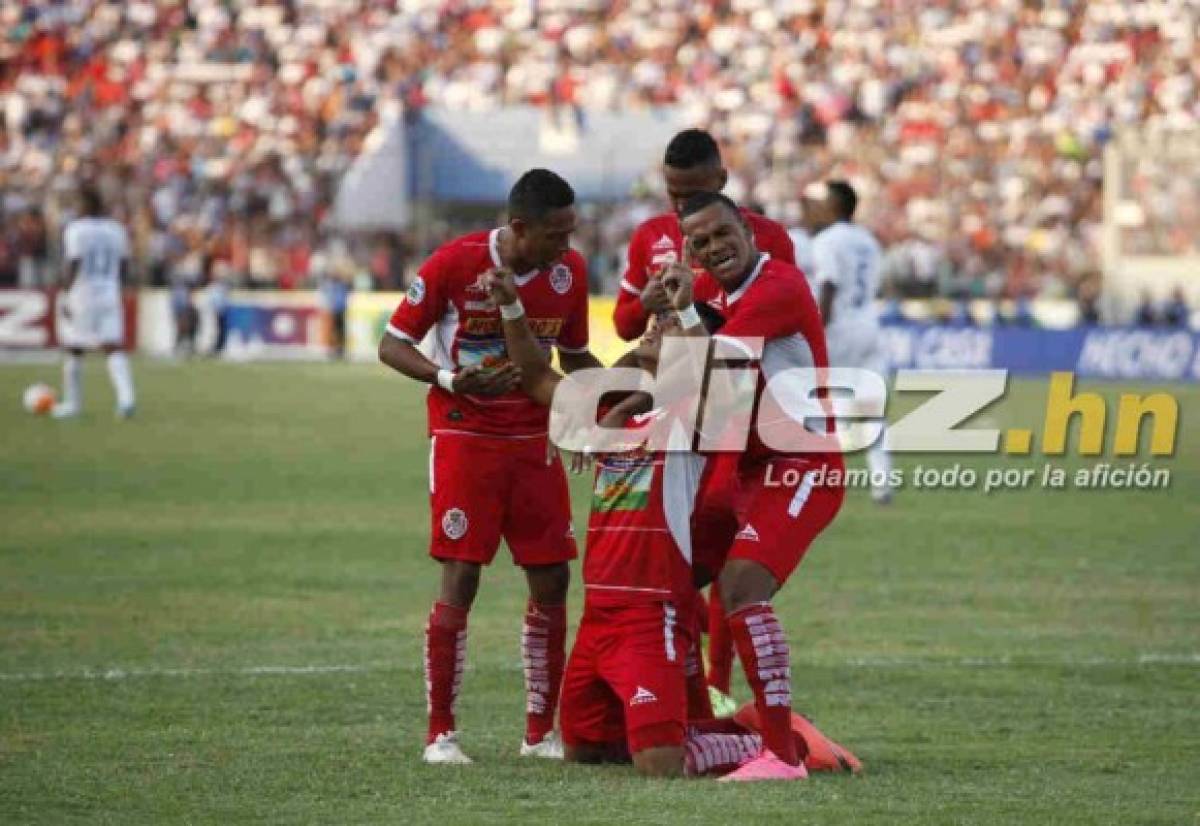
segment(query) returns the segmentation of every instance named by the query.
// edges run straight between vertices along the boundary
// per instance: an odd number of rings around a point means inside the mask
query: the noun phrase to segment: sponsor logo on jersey
[[[669,251],[656,254],[651,257],[651,264],[655,269],[675,263],[678,259],[678,256],[675,250],[669,250]]]
[[[625,511],[642,510],[648,506],[653,477],[653,459],[647,455],[631,461],[618,461],[608,460],[597,475],[593,496],[592,509],[597,512]]]
[[[756,542],[760,541],[759,535],[755,528],[751,524],[747,523],[737,534],[735,538]]]
[[[465,320],[462,325],[463,332],[472,335],[481,336],[500,335],[502,331],[501,326],[501,319],[497,316],[490,317],[472,317]],[[562,318],[528,318],[527,322],[535,337],[542,339],[556,339],[561,331],[564,323]]]
[[[639,685],[630,700],[628,705],[633,706],[650,703],[657,702],[658,700],[657,696],[652,692]]]
[[[465,535],[469,527],[468,519],[464,511],[458,508],[451,508],[444,513],[442,520],[442,528],[447,537],[452,540],[457,540]]]
[[[490,270],[481,273],[477,276],[474,282],[468,285],[465,289],[466,292],[482,293],[488,295],[490,292],[485,283],[486,278]]]
[[[655,251],[662,250],[670,250],[674,251],[675,247],[675,241],[668,235],[664,233],[652,246],[651,249]]]
[[[420,305],[424,298],[426,293],[425,283],[422,277],[418,275],[411,284],[406,294],[406,298],[411,305]]]
[[[564,264],[560,263],[555,265],[551,270],[549,278],[552,289],[557,293],[561,295],[566,294],[571,287],[573,280],[572,274],[570,268]]]
[[[479,311],[484,312],[495,311],[496,309],[494,305],[490,300],[486,301],[482,301],[466,300],[464,303],[464,309],[468,311]]]

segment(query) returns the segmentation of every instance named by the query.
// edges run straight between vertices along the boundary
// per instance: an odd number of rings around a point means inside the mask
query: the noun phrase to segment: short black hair
[[[843,220],[850,221],[853,217],[858,204],[858,197],[854,189],[848,181],[842,180],[832,180],[827,182],[828,195],[833,198],[837,214]]]
[[[681,131],[675,135],[667,146],[664,158],[665,165],[678,169],[690,169],[710,164],[720,164],[721,160],[719,147],[710,133],[702,129],[692,128]]]
[[[93,184],[85,184],[80,189],[79,194],[81,209],[82,213],[86,215],[103,215],[104,207],[103,199],[98,189]]]
[[[695,301],[693,306],[707,331],[710,335],[715,333],[722,327],[725,322],[724,316],[715,308],[712,305],[702,301]]]
[[[567,181],[551,170],[535,168],[524,173],[511,188],[508,198],[508,213],[510,219],[519,219],[532,223],[537,223],[543,219],[552,211],[573,205],[575,201],[575,193]]]
[[[699,192],[688,198],[679,214],[679,219],[681,220],[714,204],[721,204],[731,211],[741,220],[742,214],[740,209],[736,202],[722,193],[708,192]]]

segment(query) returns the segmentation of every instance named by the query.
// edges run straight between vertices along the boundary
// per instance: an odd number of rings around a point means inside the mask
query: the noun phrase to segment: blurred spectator
[[[1162,322],[1164,326],[1178,328],[1185,328],[1189,326],[1191,313],[1182,290],[1177,287],[1172,293],[1170,298],[1164,306],[1162,312]]]
[[[1135,325],[1141,327],[1152,327],[1156,325],[1158,320],[1152,297],[1148,291],[1143,291],[1140,301],[1135,312],[1134,321]]]

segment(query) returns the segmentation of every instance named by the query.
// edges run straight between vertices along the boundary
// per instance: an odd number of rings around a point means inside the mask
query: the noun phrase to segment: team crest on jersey
[[[566,294],[572,285],[573,277],[570,269],[567,265],[559,263],[552,268],[549,278],[552,289],[557,293],[561,295]]]
[[[468,519],[464,511],[458,508],[451,508],[444,513],[441,524],[444,532],[449,539],[453,540],[457,540],[465,535],[468,529],[469,525]]]
[[[412,305],[418,305],[423,301],[426,292],[425,283],[422,277],[418,275],[411,284],[406,294],[408,302]]]

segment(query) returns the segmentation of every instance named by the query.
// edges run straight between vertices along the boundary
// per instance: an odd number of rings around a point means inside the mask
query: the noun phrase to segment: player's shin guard
[[[709,632],[708,654],[709,668],[707,680],[709,684],[716,688],[724,694],[729,694],[730,690],[733,656],[733,648],[718,585],[715,581],[710,588],[708,608],[709,612],[708,626]]]
[[[798,751],[791,729],[790,653],[786,638],[770,603],[759,603],[744,607],[730,614],[728,619],[731,635],[742,663],[747,680],[753,692],[762,727],[764,746],[789,765],[797,765],[803,757]]]
[[[430,613],[426,629],[424,659],[428,720],[427,744],[433,742],[439,734],[456,729],[454,711],[465,664],[468,614],[466,609],[436,601]]]
[[[744,762],[758,755],[762,749],[762,738],[753,734],[730,734],[698,733],[693,731],[688,733],[684,743],[685,774],[691,776],[710,774],[717,775],[727,773],[737,768]]]
[[[135,402],[133,379],[130,363],[126,353],[119,351],[114,351],[107,358],[107,367],[117,400],[118,407],[123,409],[132,407]]]
[[[526,692],[526,743],[537,744],[554,728],[554,720],[565,663],[566,605],[547,605],[530,600],[527,605],[521,640]]]

